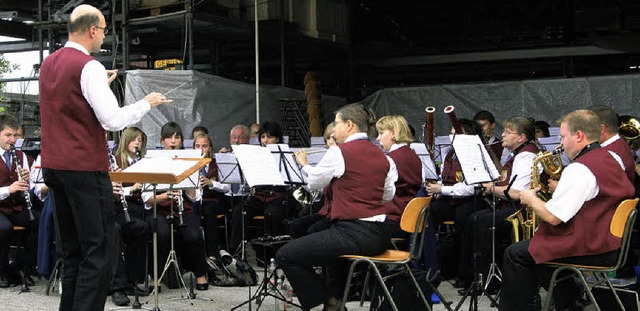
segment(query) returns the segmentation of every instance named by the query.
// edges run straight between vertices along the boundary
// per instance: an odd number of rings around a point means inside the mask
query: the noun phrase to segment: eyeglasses
[[[108,30],[107,26],[103,27],[96,25],[95,26],[95,27],[100,29],[103,30],[104,35],[107,35],[109,32],[109,28]]]
[[[503,132],[503,134],[508,135],[512,134],[519,135],[518,133],[513,131],[507,130],[505,129]]]

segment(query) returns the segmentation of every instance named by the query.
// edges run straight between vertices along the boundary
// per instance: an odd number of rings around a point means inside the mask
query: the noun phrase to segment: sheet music
[[[202,158],[201,150],[197,149],[196,150],[177,149],[175,150],[148,150],[144,158],[122,171],[125,172],[147,173],[151,172],[162,173],[169,173],[178,175],[193,166],[193,161],[177,160],[173,158]],[[157,184],[156,190],[161,191],[168,190],[171,185],[174,190],[185,189],[193,189],[199,187],[199,179],[200,171],[198,170],[179,183],[174,185],[164,184]],[[143,184],[143,191],[152,191],[154,187],[150,184]]]
[[[486,148],[480,139],[480,137],[476,135],[465,135],[457,134],[453,142],[453,148],[454,148],[462,169],[465,179],[465,183],[468,185],[496,180],[500,175],[495,165],[492,161]]]
[[[319,136],[319,137],[312,136],[311,138],[310,136],[310,144],[312,148],[323,148],[327,145],[323,136]]]
[[[434,139],[434,143],[435,147],[434,150],[434,154],[435,162],[438,163],[443,163],[444,159],[449,152],[453,147],[451,145],[451,138],[448,134],[447,136],[436,136]]]
[[[435,165],[431,158],[429,153],[426,147],[423,143],[411,143],[410,148],[416,152],[422,163],[423,173],[425,180],[438,180],[439,177],[436,173]]]
[[[14,145],[17,150],[20,150],[23,144],[24,140],[23,138],[18,138],[20,139],[16,139],[16,141]]]
[[[194,140],[192,139],[186,139],[188,140],[183,140],[183,147],[186,149],[193,149]]]
[[[249,144],[251,145],[255,145],[260,146],[260,142],[258,137],[250,137]]]
[[[271,153],[268,148],[264,147],[248,145],[233,145],[232,148],[234,153],[241,168],[242,172],[249,187],[259,186],[278,185],[284,186],[285,184]]]

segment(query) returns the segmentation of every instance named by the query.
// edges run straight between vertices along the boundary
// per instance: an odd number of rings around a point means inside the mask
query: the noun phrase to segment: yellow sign
[[[156,60],[154,63],[154,68],[157,69],[172,70],[176,70],[177,65],[180,65],[184,63],[179,59],[165,59],[163,60]]]

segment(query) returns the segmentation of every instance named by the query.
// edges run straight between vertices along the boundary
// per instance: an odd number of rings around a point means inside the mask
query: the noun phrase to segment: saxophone
[[[551,193],[547,184],[540,180],[540,171],[539,166],[542,166],[544,172],[548,174],[551,179],[559,180],[563,169],[562,161],[560,156],[564,150],[561,144],[551,152],[545,151],[539,151],[532,163],[532,172],[530,185],[530,189],[541,187],[536,196],[546,202],[551,198]],[[526,206],[525,208],[516,212],[506,219],[512,224],[513,230],[513,238],[514,242],[518,242],[522,240],[530,240],[537,229],[539,224],[539,220],[532,208]]]

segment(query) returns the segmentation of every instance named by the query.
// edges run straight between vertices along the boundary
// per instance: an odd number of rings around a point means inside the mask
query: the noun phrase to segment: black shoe
[[[200,291],[204,291],[209,289],[208,288],[209,284],[207,283],[203,283],[205,284],[196,284],[196,289]]]
[[[468,280],[461,278],[456,278],[452,284],[454,288],[468,288],[470,283]]]
[[[138,296],[143,297],[147,296],[151,293],[150,292],[152,289],[148,291],[148,290],[138,288],[137,291]],[[126,289],[125,289],[124,293],[128,296],[135,296],[135,287],[130,287]]]
[[[112,302],[117,306],[127,306],[130,304],[130,300],[127,296],[123,291],[116,291],[111,296],[112,298]]]
[[[0,276],[0,288],[6,288],[10,287],[10,284],[9,279],[5,276]]]

